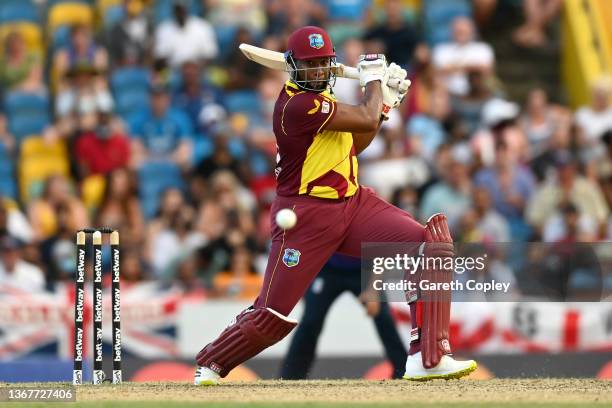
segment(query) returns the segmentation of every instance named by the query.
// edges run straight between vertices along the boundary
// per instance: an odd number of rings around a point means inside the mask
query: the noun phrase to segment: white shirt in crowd
[[[0,261],[0,285],[6,285],[26,291],[31,292],[40,292],[45,290],[45,277],[43,271],[35,265],[22,260],[18,260],[13,271],[7,271],[3,263]]]
[[[588,144],[594,144],[599,143],[601,136],[608,130],[612,130],[612,107],[610,107],[604,111],[600,112],[596,112],[590,107],[584,106],[577,111],[575,116],[577,125],[583,130],[586,140]]]
[[[218,56],[218,48],[216,36],[212,25],[200,17],[193,16],[189,16],[182,28],[173,20],[166,21],[159,25],[155,33],[155,46],[154,53],[157,58],[167,58],[171,66],[175,68],[188,61],[203,59],[212,59]]]
[[[447,87],[452,94],[461,95],[465,95],[469,90],[469,86],[467,76],[465,71],[470,67],[492,67],[494,63],[494,54],[490,45],[482,42],[470,42],[465,44],[453,43],[444,43],[436,45],[433,50],[433,64],[438,69],[446,69],[458,66],[466,69],[451,73],[446,78]]]

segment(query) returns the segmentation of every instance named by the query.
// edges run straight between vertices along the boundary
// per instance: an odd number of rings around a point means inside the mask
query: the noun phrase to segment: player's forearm
[[[361,105],[364,109],[366,115],[369,121],[376,125],[375,128],[378,128],[383,106],[383,100],[382,89],[380,81],[373,81],[367,84],[366,84],[363,101]]]
[[[372,142],[378,131],[382,122],[382,118],[381,114],[383,101],[381,87],[379,81],[374,81],[367,84],[362,105],[367,114],[368,120],[376,123],[376,126],[366,132],[353,132],[353,139],[357,154],[361,153]]]
[[[374,131],[362,133],[353,133],[353,140],[356,150],[356,154],[359,154],[368,147],[370,143],[371,143],[378,132],[382,123],[382,116],[379,120],[378,125]]]

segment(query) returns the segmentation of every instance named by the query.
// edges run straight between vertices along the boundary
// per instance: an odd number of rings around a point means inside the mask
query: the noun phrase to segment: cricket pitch
[[[414,406],[437,407],[486,407],[490,406],[513,407],[595,407],[612,405],[612,381],[589,379],[542,379],[439,380],[423,383],[413,383],[403,380],[372,381],[360,380],[322,380],[300,381],[262,380],[251,382],[222,382],[219,386],[201,387],[181,382],[104,384],[100,386],[86,385],[77,387],[77,403],[26,404],[30,407],[66,407],[70,406],[119,408],[126,407],[177,407],[204,406],[208,408],[243,407],[291,407],[401,407]],[[0,388],[34,386],[58,387],[59,383],[17,384],[1,383]],[[26,405],[11,403],[12,408]],[[9,404],[0,402],[1,407]]]

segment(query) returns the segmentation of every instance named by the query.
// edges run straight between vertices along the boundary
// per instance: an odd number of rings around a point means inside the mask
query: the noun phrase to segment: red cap
[[[314,26],[305,26],[293,32],[288,40],[288,52],[291,52],[294,59],[299,60],[329,57],[336,57],[333,45],[327,32],[322,28]]]

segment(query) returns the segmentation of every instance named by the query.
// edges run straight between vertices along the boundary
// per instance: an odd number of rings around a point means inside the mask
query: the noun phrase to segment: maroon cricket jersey
[[[302,195],[334,199],[353,196],[357,192],[358,186],[357,172],[358,168],[352,132],[332,131],[324,129],[336,113],[337,103],[335,97],[327,91],[319,93],[304,91],[299,88],[292,81],[287,81],[276,102],[273,117],[273,128],[277,142],[277,165],[275,171],[277,179],[277,195],[287,197]]]

